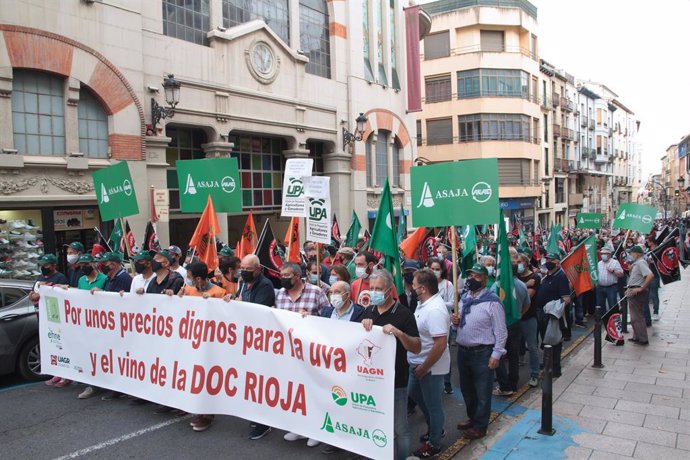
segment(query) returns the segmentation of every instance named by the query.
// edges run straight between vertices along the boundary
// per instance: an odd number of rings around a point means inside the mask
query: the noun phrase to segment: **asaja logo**
[[[379,447],[385,447],[387,444],[387,438],[385,434],[382,430],[378,429],[375,429],[372,433],[372,442]]]
[[[434,206],[435,204],[428,182],[425,182],[423,187],[422,194],[420,201],[417,207],[418,208],[423,206],[428,208]]]
[[[472,191],[472,199],[479,203],[483,203],[487,201],[491,198],[492,194],[492,188],[488,183],[484,182],[478,182],[473,186]]]
[[[332,393],[332,397],[336,404],[340,406],[345,406],[347,403],[347,397],[346,393],[344,389],[338,386],[333,386],[331,391]]]
[[[101,184],[100,196],[100,203],[109,203],[110,199],[110,195],[114,195],[119,193],[123,193],[127,196],[131,196],[133,193],[133,188],[129,179],[125,179],[122,184],[111,187],[106,188],[105,184]]]
[[[226,176],[222,178],[221,182],[221,186],[222,190],[226,193],[233,193],[236,187],[236,183],[233,177],[229,176]]]
[[[647,224],[652,222],[652,217],[649,215],[644,215],[641,220],[642,220],[643,223]]]
[[[320,221],[328,218],[326,211],[326,209],[324,205],[325,201],[324,199],[314,199],[310,198],[309,219],[315,221]]]
[[[101,184],[101,203],[107,203],[110,201],[109,196],[104,184]]]
[[[125,179],[122,187],[124,192],[126,196],[131,196],[133,191],[131,182],[127,179]]]
[[[320,429],[329,433],[334,433],[337,431],[353,436],[365,439],[373,439],[368,429],[332,420],[328,412],[327,411],[322,426]],[[374,441],[377,446],[382,447],[386,444],[380,445],[379,443],[386,439],[385,434],[380,430],[374,430],[380,432],[378,441]]]
[[[624,220],[626,217],[626,210],[623,210],[619,216],[620,221],[621,220]]]
[[[299,178],[290,178],[288,187],[286,193],[286,197],[291,197],[293,198],[302,196],[303,192],[303,181]]]
[[[184,193],[187,194],[194,195],[197,193],[195,185],[193,180],[191,174],[188,174],[187,177],[185,189]]]

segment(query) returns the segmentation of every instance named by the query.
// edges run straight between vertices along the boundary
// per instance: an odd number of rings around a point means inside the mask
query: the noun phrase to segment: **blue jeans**
[[[607,311],[617,304],[618,291],[617,284],[609,286],[597,286],[596,291],[596,297],[597,305],[603,307],[603,312]],[[608,301],[608,306],[606,305]]]
[[[525,337],[529,354],[530,374],[531,377],[539,377],[539,357],[537,333],[537,321],[536,317],[532,317],[520,321],[520,325],[522,330],[523,336]]]
[[[473,422],[473,428],[486,433],[491,412],[491,405],[494,375],[494,371],[488,367],[490,357],[493,351],[493,345],[467,350],[458,345],[457,363],[460,380],[460,386],[469,419]]]
[[[443,398],[443,383],[444,375],[432,375],[430,372],[418,380],[414,373],[414,367],[410,365],[410,372],[408,388],[409,396],[415,401],[422,411],[425,417],[428,428],[429,436],[429,444],[436,448],[440,448],[441,439],[444,423]]]
[[[395,454],[396,460],[405,460],[410,454],[410,433],[407,415],[407,402],[408,394],[407,387],[394,388],[394,414]]]

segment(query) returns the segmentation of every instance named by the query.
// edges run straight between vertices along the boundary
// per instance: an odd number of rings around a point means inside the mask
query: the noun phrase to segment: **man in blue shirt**
[[[108,278],[102,290],[108,292],[118,292],[122,291],[126,292],[130,292],[132,280],[131,276],[125,271],[122,265],[122,254],[115,252],[110,252],[103,255],[100,260],[102,264],[102,268],[101,270]],[[93,288],[92,291],[101,290],[97,288]]]

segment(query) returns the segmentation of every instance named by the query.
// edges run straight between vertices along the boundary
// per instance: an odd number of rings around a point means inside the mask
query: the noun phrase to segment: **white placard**
[[[293,158],[286,161],[283,184],[282,209],[281,216],[288,216],[307,217],[307,208],[304,193],[303,176],[311,176],[313,165],[313,159],[297,158]]]
[[[161,206],[169,206],[169,189],[154,189],[153,196],[154,204],[156,207]]]
[[[332,225],[330,191],[330,178],[322,176],[315,176],[307,178],[308,189],[305,189],[308,211],[306,222],[306,227],[307,233],[306,240],[325,244],[331,244],[331,233]]]

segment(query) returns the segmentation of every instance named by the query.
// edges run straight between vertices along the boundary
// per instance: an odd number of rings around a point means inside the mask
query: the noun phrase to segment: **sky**
[[[660,160],[668,147],[690,133],[690,15],[690,0],[658,0],[653,2],[641,0],[530,0],[537,8],[539,51],[540,57],[579,79],[603,83],[618,95],[620,102],[633,111],[641,123],[638,139],[642,152],[642,178],[661,170]],[[420,4],[429,2],[420,0]]]

